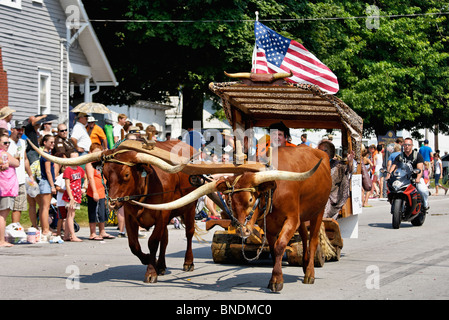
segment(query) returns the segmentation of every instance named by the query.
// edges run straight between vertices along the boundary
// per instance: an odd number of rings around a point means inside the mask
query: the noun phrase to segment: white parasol
[[[110,110],[104,105],[100,103],[92,102],[84,102],[77,105],[73,110],[72,108],[71,112],[76,113],[82,112],[85,113],[91,113],[106,114],[111,113],[111,110]]]

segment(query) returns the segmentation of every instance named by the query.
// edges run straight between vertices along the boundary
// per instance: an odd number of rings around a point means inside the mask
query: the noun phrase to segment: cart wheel
[[[289,251],[288,249],[287,252],[287,260],[290,265],[297,266],[302,266],[303,252],[302,242],[295,242],[290,245]],[[325,257],[320,245],[318,244],[314,259],[314,266],[317,267],[323,267],[325,262]]]
[[[213,238],[211,247],[212,251],[212,255],[214,263],[236,263],[240,260],[239,256],[236,256],[236,250],[231,250],[231,245],[241,244],[241,239],[239,235],[235,234],[231,234],[226,231],[219,230],[215,232]]]
[[[317,247],[314,259],[314,266],[317,267],[323,267],[325,262],[325,256],[320,244],[318,244]]]
[[[289,245],[290,249],[286,250],[287,258],[289,265],[296,266],[302,266],[302,261],[303,251],[302,242],[294,242]]]
[[[228,233],[228,231],[216,231],[213,238],[211,248],[214,263],[231,264],[246,264],[259,254],[259,259],[268,259],[270,254],[268,245],[261,249],[261,244],[248,243],[244,245],[245,256],[243,255],[242,248],[242,240],[239,235],[232,233]]]

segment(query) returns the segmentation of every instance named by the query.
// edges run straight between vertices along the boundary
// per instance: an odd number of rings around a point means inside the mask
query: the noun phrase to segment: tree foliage
[[[433,128],[437,123],[441,131],[449,133],[449,112],[447,106],[449,95],[448,41],[447,16],[429,14],[449,11],[449,2],[436,0],[378,0],[374,2],[381,15],[378,28],[368,29],[367,10],[372,1],[326,0],[305,1],[283,0],[152,0],[98,0],[85,3],[90,19],[101,19],[159,20],[163,22],[94,22],[94,26],[119,81],[119,88],[102,89],[102,98],[108,102],[130,104],[136,97],[129,92],[139,92],[140,98],[162,101],[182,88],[184,96],[184,125],[201,118],[202,103],[210,81],[227,81],[222,71],[234,72],[249,71],[254,43],[254,23],[255,11],[259,11],[259,19],[266,25],[287,37],[301,42],[338,76],[340,89],[337,95],[364,118],[364,129],[383,135],[389,129],[402,129]],[[401,17],[385,17],[405,14],[417,16]]]

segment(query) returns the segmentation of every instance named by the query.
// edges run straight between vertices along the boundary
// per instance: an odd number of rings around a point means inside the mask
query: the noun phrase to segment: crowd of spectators
[[[75,157],[114,147],[114,144],[132,135],[138,137],[146,133],[142,124],[138,123],[134,126],[123,113],[118,116],[118,123],[107,137],[107,131],[97,124],[98,120],[92,115],[77,112],[73,128],[70,133],[67,123],[55,123],[56,117],[52,115],[34,115],[23,121],[13,120],[15,110],[5,107],[0,110],[0,153],[1,157],[0,176],[1,183],[0,190],[0,246],[12,246],[5,238],[6,219],[11,212],[11,223],[20,223],[22,213],[28,210],[31,226],[40,229],[41,241],[49,241],[57,236],[62,242],[67,241],[78,242],[83,240],[75,235],[75,213],[79,209],[84,195],[86,194],[90,232],[89,240],[115,239],[115,237],[106,232],[105,227],[108,217],[105,199],[105,190],[100,172],[91,165],[62,167],[40,156],[27,141],[27,139],[47,153],[60,157]],[[125,236],[123,211],[118,213],[119,236]],[[156,137],[158,133],[154,126],[149,126],[145,129]],[[32,187],[39,192],[27,192],[27,186]],[[53,207],[57,213],[55,218],[50,212]],[[59,220],[56,225],[52,227],[53,219]]]

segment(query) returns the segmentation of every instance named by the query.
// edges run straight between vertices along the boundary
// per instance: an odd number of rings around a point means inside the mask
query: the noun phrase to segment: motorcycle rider
[[[386,179],[390,179],[390,174],[394,172],[399,162],[403,161],[409,165],[411,165],[413,169],[419,169],[421,170],[419,174],[417,174],[416,181],[416,187],[421,196],[423,200],[423,204],[425,211],[429,210],[428,200],[429,192],[427,186],[424,181],[423,177],[424,167],[424,160],[421,154],[413,150],[413,140],[410,138],[405,138],[403,145],[403,152],[397,156],[394,160],[389,172],[388,171]]]

